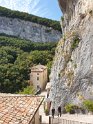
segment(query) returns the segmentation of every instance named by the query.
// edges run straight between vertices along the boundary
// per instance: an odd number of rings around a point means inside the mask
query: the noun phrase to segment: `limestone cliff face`
[[[85,99],[93,99],[93,0],[59,0],[59,3],[61,8],[63,12],[64,18],[62,21],[63,31],[63,37],[59,42],[57,47],[56,50],[54,61],[51,74],[50,76],[51,88],[50,97],[53,102],[53,104],[57,109],[58,105],[62,105],[62,107],[67,103],[72,103],[76,104],[83,103],[81,102]]]
[[[59,40],[61,36],[61,32],[58,31],[48,27],[38,24],[31,22],[18,19],[14,18],[16,19],[4,17],[0,17],[0,34],[3,33],[5,34],[14,36],[19,37],[23,39],[32,40],[30,41],[39,42],[44,42],[57,41]]]

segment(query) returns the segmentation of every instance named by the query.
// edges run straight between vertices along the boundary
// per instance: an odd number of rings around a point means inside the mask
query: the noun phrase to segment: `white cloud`
[[[46,16],[48,13],[48,8],[47,8],[42,4],[43,5],[39,4],[40,2],[40,0],[0,0],[0,6],[3,6],[11,9],[16,10],[27,12],[35,15],[42,16]]]

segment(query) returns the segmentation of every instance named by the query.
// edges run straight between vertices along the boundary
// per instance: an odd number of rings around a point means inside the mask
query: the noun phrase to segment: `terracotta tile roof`
[[[35,113],[38,109],[43,100],[43,97],[38,96],[22,95],[18,95],[4,94],[0,94],[0,124],[29,124],[33,117]]]

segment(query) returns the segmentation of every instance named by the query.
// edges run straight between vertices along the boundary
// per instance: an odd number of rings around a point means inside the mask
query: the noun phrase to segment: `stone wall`
[[[51,42],[58,41],[61,37],[61,32],[58,31],[51,28],[52,27],[47,27],[42,25],[31,22],[18,19],[15,18],[15,19],[12,18],[0,17],[0,33],[4,33],[5,34],[14,36],[19,37],[23,39],[32,40],[30,41],[39,42],[49,42],[53,41]]]
[[[63,37],[59,42],[57,47],[53,64],[50,77],[51,87],[50,97],[53,105],[56,109],[60,104],[63,108],[66,103],[71,103],[79,105],[82,105],[82,102],[86,99],[93,99],[93,1],[91,0],[85,1],[87,0],[77,0],[73,2],[73,0],[67,0],[70,2],[67,2],[63,0],[59,0],[60,4],[60,5],[62,8],[64,16],[64,23],[67,24],[63,26]],[[71,8],[72,10],[72,15],[70,12],[69,14]],[[66,16],[69,17],[68,20],[67,19],[66,21]],[[74,7],[73,9],[73,5],[74,3]],[[63,2],[63,3],[60,2],[64,1]]]

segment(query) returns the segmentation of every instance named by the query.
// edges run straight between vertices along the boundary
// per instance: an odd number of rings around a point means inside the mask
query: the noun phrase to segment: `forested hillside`
[[[29,14],[25,12],[14,11],[6,8],[5,7],[1,7],[0,5],[0,16],[3,16],[11,18],[15,18],[22,19],[23,20],[32,22],[43,25],[47,27],[52,27],[53,29],[61,31],[61,27],[59,21],[55,21],[50,19],[43,18],[33,15]]]
[[[56,45],[58,43],[53,42],[47,43],[37,43],[29,41],[16,38],[5,36],[0,36],[0,92],[15,93],[22,91],[23,89],[29,85],[29,79],[30,67],[34,65],[34,64],[38,64],[40,63],[48,66],[48,71],[50,71],[50,69],[52,62]]]

